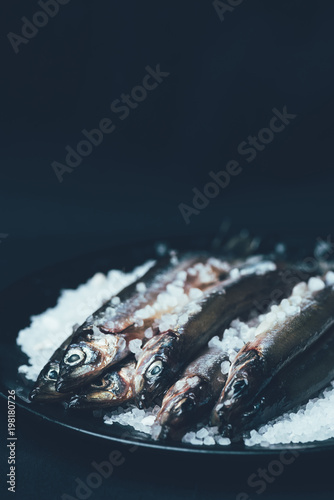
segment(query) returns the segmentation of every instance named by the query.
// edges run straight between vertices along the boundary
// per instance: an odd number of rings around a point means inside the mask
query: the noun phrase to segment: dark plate
[[[210,454],[241,454],[246,455],[276,453],[281,450],[294,449],[304,451],[321,451],[334,449],[334,439],[323,442],[277,446],[268,448],[256,447],[248,448],[238,443],[226,447],[212,446],[207,447],[182,444],[169,445],[156,443],[147,435],[117,424],[110,426],[103,423],[102,417],[94,417],[91,412],[67,412],[62,406],[31,403],[27,398],[33,384],[18,374],[18,366],[27,363],[27,358],[16,345],[17,332],[30,324],[30,316],[39,314],[49,307],[53,307],[56,303],[61,289],[74,288],[84,282],[96,272],[106,272],[110,269],[117,268],[127,271],[156,255],[154,241],[137,244],[120,246],[97,252],[47,268],[23,279],[0,294],[1,314],[1,338],[2,342],[0,354],[1,377],[0,388],[0,395],[7,398],[8,390],[16,389],[16,405],[40,418],[45,419],[55,424],[104,439],[160,449]],[[211,237],[195,237],[190,239],[173,239],[167,243],[173,248],[186,249],[209,249]],[[295,252],[302,247],[304,255],[312,255],[312,242],[293,240],[290,247]],[[272,239],[264,242],[264,250],[270,247]]]

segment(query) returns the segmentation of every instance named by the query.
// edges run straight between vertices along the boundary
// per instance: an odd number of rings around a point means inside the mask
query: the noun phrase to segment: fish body
[[[316,341],[334,324],[334,291],[332,287],[328,286],[313,293],[308,291],[306,283],[297,286],[305,285],[304,298],[293,293],[289,300],[282,301],[281,306],[276,311],[269,313],[257,329],[255,340],[246,344],[239,352],[231,366],[228,379],[212,415],[212,423],[219,424],[222,428],[232,425],[234,420],[248,407],[264,387],[268,384],[275,374]]]
[[[193,361],[186,368],[176,383],[171,386],[163,398],[161,409],[157,415],[155,423],[153,427],[152,434],[155,439],[166,439],[179,440],[189,427],[192,424],[197,421],[207,412],[211,409],[218,397],[226,380],[226,375],[222,375],[221,366],[222,362],[228,360],[228,354],[222,349],[218,347],[208,347]]]
[[[135,371],[136,362],[132,360],[119,367],[113,367],[86,387],[84,387],[80,393],[72,397],[68,404],[68,408],[81,409],[96,409],[108,407],[114,407],[131,400],[133,396],[132,381]]]
[[[179,306],[178,304],[188,300],[185,291],[188,276],[186,270],[197,264],[208,261],[208,256],[203,254],[183,254],[178,257],[175,253],[161,259],[147,271],[145,275],[121,291],[118,295],[111,298],[79,327],[71,343],[64,354],[60,367],[60,372],[57,384],[57,390],[61,392],[67,392],[91,381],[100,375],[110,367],[126,358],[131,352],[130,341],[144,339],[146,329],[150,327],[155,319],[165,312]],[[217,279],[221,271],[215,268],[212,274],[212,280]],[[177,290],[178,296],[174,298],[168,290]]]
[[[138,360],[134,382],[137,403],[140,407],[149,405],[155,397],[159,396],[171,384],[178,374],[213,336],[222,332],[232,320],[250,312],[254,306],[255,299],[260,300],[264,299],[273,288],[284,285],[281,281],[281,275],[279,270],[271,270],[259,274],[255,273],[238,276],[237,278],[228,278],[205,294],[197,302],[190,304],[191,308],[188,312],[184,310],[178,319],[178,323],[172,328],[158,334],[146,343]]]
[[[334,380],[334,329],[332,326],[316,343],[296,358],[295,362],[288,365],[276,375],[264,390],[260,392],[256,399],[244,409],[242,414],[238,418],[234,420],[230,430],[230,436],[237,436],[249,429],[254,429],[285,413],[290,411],[305,403],[311,398],[315,397]]]

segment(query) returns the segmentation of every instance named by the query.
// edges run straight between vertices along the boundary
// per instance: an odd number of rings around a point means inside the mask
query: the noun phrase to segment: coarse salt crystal
[[[218,444],[222,446],[226,446],[231,444],[231,440],[230,439],[225,437],[226,438],[222,437],[218,437],[217,441],[217,445]]]
[[[206,437],[205,437],[204,441],[204,445],[210,446],[215,444],[215,441],[213,437],[212,436],[208,436]]]
[[[177,280],[183,281],[184,282],[186,280],[187,276],[187,272],[185,271],[180,271],[177,275]]]
[[[152,426],[155,420],[155,416],[154,415],[151,415],[144,417],[141,422],[144,425]]]
[[[129,342],[129,350],[133,353],[138,353],[141,349],[142,344],[142,340],[140,339],[134,339]]]
[[[187,274],[190,276],[194,276],[193,277],[197,275],[197,270],[195,268],[191,267],[187,270]]]
[[[320,277],[311,277],[308,282],[308,287],[310,292],[316,292],[325,288],[325,284]]]
[[[196,288],[191,288],[189,292],[189,296],[190,300],[196,300],[203,296],[203,292],[200,289]]]
[[[239,277],[240,273],[239,269],[237,268],[233,268],[230,273],[231,280],[232,279],[237,279]]]
[[[230,366],[230,362],[228,361],[223,361],[221,364],[221,370],[222,374],[227,375],[229,372]]]
[[[208,436],[209,434],[209,432],[207,428],[204,427],[202,428],[198,431],[196,432],[196,436],[198,439],[202,439]]]
[[[154,333],[152,328],[150,327],[146,329],[144,333],[145,337],[149,339],[152,338]]]
[[[330,286],[334,285],[334,272],[332,271],[328,271],[326,274],[325,278],[326,284]]]
[[[182,314],[179,319],[179,323],[180,325],[184,325],[189,319],[189,318],[188,314]]]
[[[146,287],[145,283],[141,282],[138,282],[136,286],[136,290],[140,293],[144,293],[146,291]]]
[[[307,293],[308,289],[308,287],[306,283],[304,282],[300,282],[293,288],[292,295],[296,295],[303,296]]]

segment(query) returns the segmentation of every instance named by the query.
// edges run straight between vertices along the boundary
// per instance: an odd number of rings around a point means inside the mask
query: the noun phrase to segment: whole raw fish
[[[218,347],[207,347],[195,360],[190,363],[181,375],[177,382],[170,387],[163,399],[161,409],[157,415],[155,424],[152,432],[155,439],[163,439],[170,438],[178,441],[190,425],[197,421],[211,409],[216,401],[226,381],[227,376],[222,374],[221,365],[224,361],[228,363],[228,354],[222,349]]]
[[[264,424],[285,413],[298,408],[301,405],[308,402],[310,398],[315,397],[334,380],[334,329],[332,326],[316,343],[311,346],[304,352],[296,357],[294,361],[277,373],[265,389],[261,391],[253,402],[243,409],[243,413],[234,419],[229,429],[229,436],[233,437],[241,435],[248,429],[255,429]]]
[[[320,289],[313,291],[309,289],[306,283],[301,283],[295,288],[291,297],[282,301],[281,305],[268,314],[264,320],[257,328],[255,340],[246,344],[239,352],[231,366],[228,379],[212,415],[212,423],[219,424],[223,430],[226,426],[233,425],[233,421],[237,419],[269,382],[275,374],[316,341],[334,324],[334,289],[330,286],[325,286],[320,278],[311,278],[310,283],[319,283]]]

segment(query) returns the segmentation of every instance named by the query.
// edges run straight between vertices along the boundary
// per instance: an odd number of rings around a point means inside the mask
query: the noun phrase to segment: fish
[[[178,254],[174,252],[155,263],[144,276],[122,290],[118,295],[113,297],[102,306],[79,327],[71,343],[65,352],[60,365],[60,371],[56,387],[59,392],[65,392],[72,391],[81,385],[86,384],[99,376],[110,367],[126,358],[131,352],[131,341],[144,339],[146,331],[157,317],[167,311],[177,307],[184,301],[188,300],[183,288],[188,279],[187,270],[196,264],[206,262],[209,257],[205,254]],[[211,279],[219,279],[219,275],[222,271],[215,268]],[[177,298],[168,293],[170,289],[177,290],[179,294]],[[165,305],[158,301],[161,297],[165,300]]]
[[[175,326],[157,334],[146,343],[138,359],[134,381],[134,389],[137,405],[141,408],[146,407],[169,386],[186,365],[214,335],[222,331],[234,319],[250,312],[254,306],[255,298],[259,301],[265,298],[272,289],[279,287],[283,289],[287,286],[281,279],[281,270],[269,266],[269,271],[262,262],[257,271],[241,273],[235,278],[228,278],[204,293],[202,297],[185,308],[178,317]]]
[[[332,326],[318,341],[305,351],[296,357],[295,362],[288,365],[275,375],[268,385],[258,395],[253,402],[243,409],[242,413],[235,419],[229,429],[229,437],[237,441],[247,430],[256,429],[283,414],[299,407],[318,395],[323,390],[334,380],[334,330]]]
[[[326,286],[320,278],[311,278],[308,284],[320,284],[319,289],[313,291],[306,283],[300,283],[293,290],[291,297],[282,301],[280,305],[266,316],[264,320],[257,328],[254,341],[247,343],[238,353],[231,366],[227,382],[212,413],[212,424],[219,425],[222,430],[226,427],[228,432],[233,423],[252,402],[270,381],[276,373],[289,363],[316,341],[334,324],[334,289],[330,286]]]
[[[180,440],[182,436],[190,426],[211,410],[219,395],[226,381],[227,375],[223,375],[221,368],[221,364],[229,360],[228,354],[220,347],[213,346],[205,348],[203,352],[187,366],[176,383],[171,386],[163,398],[161,408],[156,417],[155,423],[152,428],[152,437],[155,439],[165,439]]]
[[[72,333],[55,351],[38,376],[33,388],[29,395],[29,400],[36,402],[41,402],[46,401],[50,402],[54,401],[57,402],[66,398],[65,394],[59,392],[56,388],[56,383],[58,378],[61,361],[64,353],[74,337],[76,331],[77,325],[73,329]]]
[[[96,409],[110,407],[114,407],[132,400],[133,394],[132,386],[131,382],[135,372],[135,368],[136,364],[135,360],[131,360],[118,367],[113,367],[103,375],[81,390],[82,392],[73,396],[66,406],[71,409]]]

